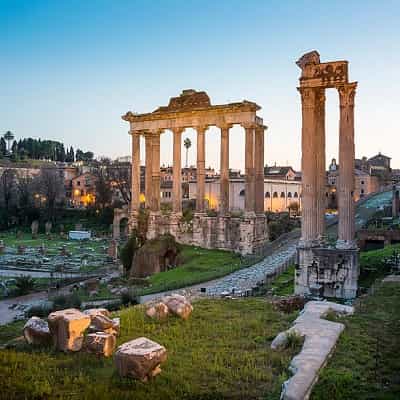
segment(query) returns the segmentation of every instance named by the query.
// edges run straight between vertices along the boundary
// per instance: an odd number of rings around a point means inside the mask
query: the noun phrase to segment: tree
[[[189,148],[190,148],[192,144],[190,138],[185,138],[184,143],[184,145],[186,149],[186,168],[188,168],[188,154]]]
[[[16,177],[14,169],[6,169],[3,173],[0,178],[0,205],[2,224],[4,227],[8,227],[11,215],[10,211],[12,206],[15,205],[15,193]]]
[[[43,168],[37,182],[38,190],[40,194],[42,199],[42,203],[47,211],[47,218],[54,220],[55,216],[55,211],[58,203],[61,203],[65,196],[63,174],[56,168]]]
[[[14,136],[12,132],[11,131],[7,131],[4,135],[4,138],[7,142],[7,148],[8,152],[10,152],[11,144],[14,139]]]
[[[6,141],[4,137],[1,137],[0,140],[0,158],[1,158],[7,154],[7,145]]]
[[[105,169],[101,168],[98,168],[95,173],[96,179],[95,185],[96,189],[96,203],[100,209],[103,209],[111,203],[112,197],[111,183],[108,178]]]

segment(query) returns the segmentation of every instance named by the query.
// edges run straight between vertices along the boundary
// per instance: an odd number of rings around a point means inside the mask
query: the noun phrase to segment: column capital
[[[195,126],[194,129],[195,129],[197,133],[205,133],[205,131],[209,128],[208,125],[198,125],[200,126]]]
[[[269,128],[265,125],[257,125],[255,129],[256,129],[256,132],[264,132]]]
[[[228,130],[228,132],[233,126],[233,124],[227,123],[223,122],[225,123],[218,124],[217,126],[221,131],[225,130]]]
[[[186,128],[184,127],[173,127],[175,128],[171,128],[171,131],[174,133],[178,134],[182,134],[183,132]]]
[[[340,107],[345,107],[354,106],[354,102],[356,91],[357,86],[357,82],[354,82],[350,83],[338,86],[339,97],[340,103]]]
[[[303,108],[315,108],[317,104],[317,102],[320,103],[325,101],[325,96],[324,92],[325,92],[323,88],[311,87],[299,87],[296,89],[300,92],[302,105]]]
[[[245,129],[253,129],[257,128],[258,125],[254,122],[245,122],[241,123],[241,126]]]
[[[139,130],[129,130],[128,133],[133,136],[137,135],[138,136],[142,135],[143,133],[143,131]]]

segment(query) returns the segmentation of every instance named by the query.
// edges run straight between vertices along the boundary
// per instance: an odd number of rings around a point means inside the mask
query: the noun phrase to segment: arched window
[[[285,193],[283,192],[282,191],[280,197],[283,198],[285,198]]]
[[[294,198],[298,198],[298,193],[296,192],[294,192]]]
[[[273,198],[277,198],[278,196],[277,192],[274,192],[273,194]]]
[[[288,198],[292,198],[292,196],[291,192],[288,192],[287,196]]]
[[[246,190],[242,189],[239,194],[241,196],[245,196],[245,191]]]
[[[265,194],[265,198],[270,198],[270,192],[266,192]]]

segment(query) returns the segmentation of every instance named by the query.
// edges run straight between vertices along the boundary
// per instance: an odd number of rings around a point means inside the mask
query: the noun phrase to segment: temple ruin
[[[313,51],[302,56],[297,63],[302,72],[298,89],[301,95],[302,109],[302,194],[303,206],[301,239],[299,243],[295,282],[295,293],[300,294],[341,298],[352,298],[356,296],[359,271],[358,264],[358,249],[355,241],[354,194],[354,101],[357,83],[348,81],[348,61],[320,62],[318,51]],[[326,179],[325,174],[325,91],[328,87],[338,89],[340,104],[339,144],[339,174],[338,197],[339,207],[338,238],[335,245],[328,245],[325,236]]]
[[[245,101],[221,105],[212,105],[209,97],[205,91],[184,90],[180,96],[171,98],[168,106],[160,107],[151,113],[141,114],[127,113],[121,118],[130,123],[130,134],[132,138],[132,195],[129,213],[129,224],[131,229],[137,225],[140,202],[140,137],[145,136],[145,202],[150,211],[147,238],[154,238],[161,234],[170,233],[180,242],[211,248],[229,249],[245,254],[253,254],[261,251],[268,237],[266,220],[264,212],[264,132],[266,128],[263,124],[263,120],[255,114],[260,108],[256,103]],[[245,211],[242,217],[232,217],[229,212],[229,143],[230,129],[235,123],[245,128]],[[182,221],[182,193],[181,160],[182,134],[186,128],[194,128],[197,132],[197,179],[196,212],[190,226]],[[217,216],[208,216],[205,204],[205,145],[207,129],[211,126],[219,127],[221,133],[220,170],[220,186],[219,211]],[[160,136],[167,130],[173,131],[173,212],[166,216],[160,212]]]

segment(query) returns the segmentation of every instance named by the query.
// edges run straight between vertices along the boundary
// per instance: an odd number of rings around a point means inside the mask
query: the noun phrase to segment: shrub
[[[53,310],[53,309],[52,305],[47,302],[42,304],[32,306],[27,310],[25,314],[27,318],[33,317],[34,316],[44,318],[48,316]]]
[[[29,275],[24,275],[19,277],[18,278],[17,276],[15,285],[16,287],[16,294],[19,295],[24,295],[28,293],[33,290],[35,286],[35,282],[33,278]]]
[[[57,295],[57,296],[53,298],[53,309],[56,310],[60,310],[70,308],[80,308],[82,302],[80,298],[76,293],[71,293],[73,294],[65,295]]]
[[[133,230],[132,234],[120,252],[120,259],[123,265],[125,271],[127,272],[131,269],[133,258],[136,252],[144,243],[144,237],[139,234],[137,230]]]
[[[288,348],[294,350],[299,350],[303,343],[304,339],[304,338],[294,331],[291,331],[287,334],[286,339],[286,348]]]
[[[127,306],[131,305],[135,305],[139,303],[138,298],[138,296],[136,290],[132,288],[125,290],[121,293],[121,301],[122,305]]]

